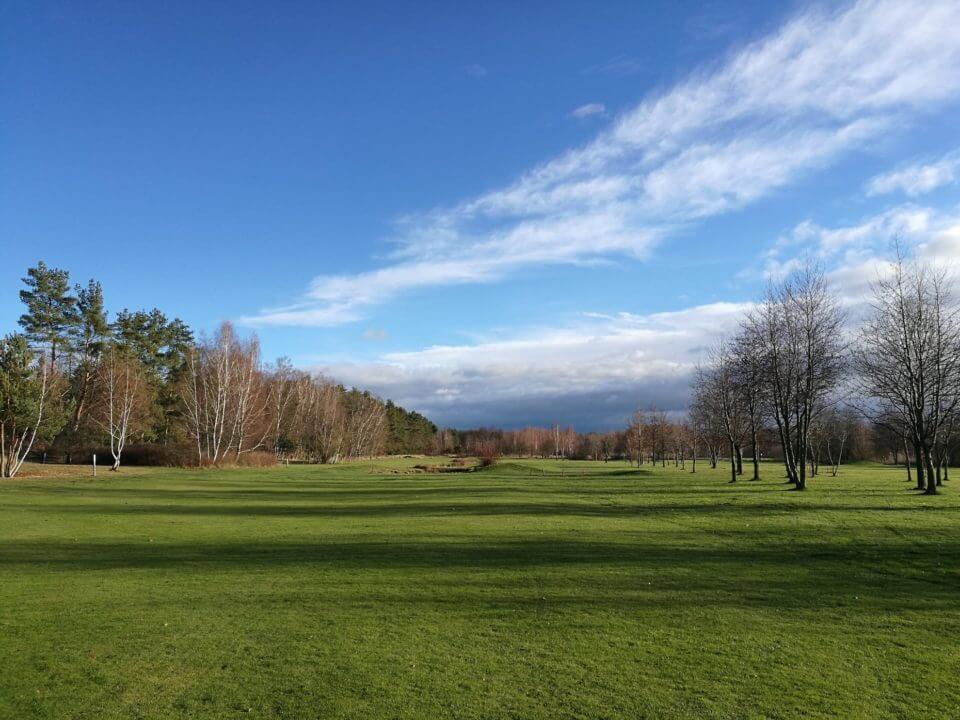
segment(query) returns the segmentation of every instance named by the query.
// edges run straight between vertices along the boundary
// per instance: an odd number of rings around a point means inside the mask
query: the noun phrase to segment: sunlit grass
[[[765,481],[728,484],[725,470],[632,469],[625,464],[506,460],[491,470],[462,474],[413,474],[421,459],[409,458],[339,466],[211,471],[154,470],[8,481],[0,486],[0,717],[8,718],[298,718],[943,717],[960,717],[960,501],[950,482],[936,498],[915,494],[901,469],[863,466],[812,479],[807,494],[788,491],[775,465],[765,466]]]

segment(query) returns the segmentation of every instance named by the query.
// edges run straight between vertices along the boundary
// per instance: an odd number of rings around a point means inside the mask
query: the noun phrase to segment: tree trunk
[[[842,461],[842,455],[844,447],[845,441],[845,435],[841,439],[840,447],[839,449],[837,458],[834,464],[831,457],[832,473],[832,477],[837,477],[840,465]]]
[[[804,457],[804,453],[799,452],[797,453],[800,458],[800,463],[796,466],[798,472],[797,476],[796,489],[802,491],[806,489],[806,461]]]
[[[737,449],[735,444],[731,440],[730,445],[731,475],[730,483],[735,483],[737,480],[737,464],[736,460],[737,456]]]
[[[917,490],[924,490],[926,486],[925,477],[925,468],[922,456],[922,451],[918,442],[914,440],[914,462],[917,479]]]
[[[912,477],[910,460],[909,455],[907,448],[907,443],[906,438],[903,439],[904,447],[904,462],[907,474],[907,482],[911,484],[913,479]]]
[[[937,494],[937,484],[930,451],[926,448],[924,448],[924,463],[926,474],[926,488],[925,493],[929,495]]]

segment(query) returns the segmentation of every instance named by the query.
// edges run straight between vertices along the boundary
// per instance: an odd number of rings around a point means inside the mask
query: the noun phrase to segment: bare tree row
[[[765,430],[773,427],[787,480],[802,491],[825,458],[835,475],[852,429],[861,417],[901,439],[906,464],[913,457],[918,488],[935,494],[949,465],[951,449],[956,442],[960,404],[960,316],[947,273],[933,265],[906,259],[899,254],[873,286],[871,304],[859,327],[853,329],[821,272],[808,266],[769,288],[759,305],[745,316],[735,337],[717,344],[696,374],[689,423],[697,437],[721,439],[731,460],[731,483],[742,473],[744,448],[752,459],[754,480],[759,478],[760,440]]]

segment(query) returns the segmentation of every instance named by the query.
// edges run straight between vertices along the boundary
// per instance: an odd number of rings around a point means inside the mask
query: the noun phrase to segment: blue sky
[[[695,2],[415,4],[179,3],[0,3],[0,289],[0,328],[16,327],[18,278],[39,259],[103,283],[111,309],[158,306],[204,332],[229,319],[260,337],[266,359],[286,355],[299,365],[375,391],[448,425],[571,423],[582,430],[618,426],[637,403],[682,409],[690,371],[704,348],[729,329],[769,278],[810,257],[822,263],[845,302],[857,306],[897,235],[918,254],[949,261],[960,252],[960,6],[954,0],[899,2],[842,3]]]

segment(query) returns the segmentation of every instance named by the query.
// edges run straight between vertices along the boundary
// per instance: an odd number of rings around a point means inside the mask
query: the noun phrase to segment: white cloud
[[[436,422],[460,426],[545,424],[576,420],[582,430],[620,427],[634,406],[653,402],[666,410],[681,411],[687,404],[691,374],[704,353],[719,337],[731,335],[752,303],[718,302],[679,310],[645,315],[583,312],[579,320],[558,328],[538,329],[467,344],[434,346],[410,352],[389,352],[373,362],[334,362],[313,368],[348,385],[365,387],[425,414]],[[776,258],[784,270],[794,269],[811,256],[827,267],[827,279],[853,323],[866,308],[873,282],[890,271],[891,242],[899,238],[905,251],[927,261],[956,269],[960,263],[960,208],[944,211],[902,204],[848,226],[825,227],[808,220],[776,242]]]
[[[495,281],[535,264],[587,263],[616,256],[644,257],[676,227],[751,204],[878,136],[902,126],[916,112],[929,109],[960,95],[960,45],[955,38],[960,22],[960,4],[953,0],[907,3],[896,0],[862,0],[836,12],[812,11],[799,15],[775,33],[742,49],[714,71],[704,71],[621,116],[589,143],[532,169],[512,184],[456,205],[403,219],[396,238],[397,248],[385,267],[360,274],[318,277],[298,304],[244,319],[251,324],[334,324],[357,320],[371,306],[418,287]]]
[[[487,67],[475,63],[464,66],[465,72],[473,77],[478,78],[485,77],[488,73]]]
[[[920,251],[923,256],[936,262],[955,267],[960,263],[960,215],[952,217],[948,222],[944,223],[932,237],[921,245]]]
[[[604,115],[606,112],[606,108],[604,104],[598,103],[590,103],[579,106],[570,114],[576,118],[585,118],[597,115]]]
[[[876,281],[893,273],[892,250],[888,242],[887,247],[879,248],[874,252],[843,260],[826,275],[840,302],[851,311],[851,319],[855,320],[866,312]],[[928,263],[947,271],[955,286],[954,291],[960,293],[960,215],[938,215],[925,229],[905,235],[898,235],[904,252],[922,262]]]
[[[889,271],[895,243],[899,243],[903,251],[921,260],[956,269],[960,261],[960,208],[944,210],[910,204],[893,207],[863,219],[856,224],[836,227],[823,227],[809,220],[800,223],[787,235],[779,239],[767,255],[764,271],[767,276],[780,277],[803,264],[808,259],[813,259],[828,267],[828,279],[841,302],[850,308],[862,305],[869,297],[871,284]]]
[[[731,331],[750,305],[739,303],[716,303],[678,311],[643,315],[624,313],[614,316],[584,314],[580,321],[559,329],[541,329],[511,337],[464,345],[431,347],[413,352],[389,353],[374,363],[334,363],[314,369],[347,384],[368,388],[407,406],[416,408],[437,422],[464,425],[525,417],[531,422],[563,421],[573,413],[585,422],[604,427],[618,425],[637,403],[654,400],[667,409],[679,409],[685,406],[687,381],[704,348],[710,345],[720,334]]]
[[[960,179],[960,151],[953,151],[937,161],[929,164],[916,164],[871,178],[867,186],[867,195],[872,196],[900,192],[912,197],[927,193],[939,187],[953,183]]]
[[[783,244],[788,247],[805,245],[814,251],[817,257],[824,259],[833,258],[842,253],[848,255],[874,251],[890,246],[895,239],[900,238],[908,241],[922,237],[939,222],[936,211],[930,208],[907,204],[894,207],[864,219],[853,225],[830,228],[822,227],[810,220],[806,220],[796,226]]]

